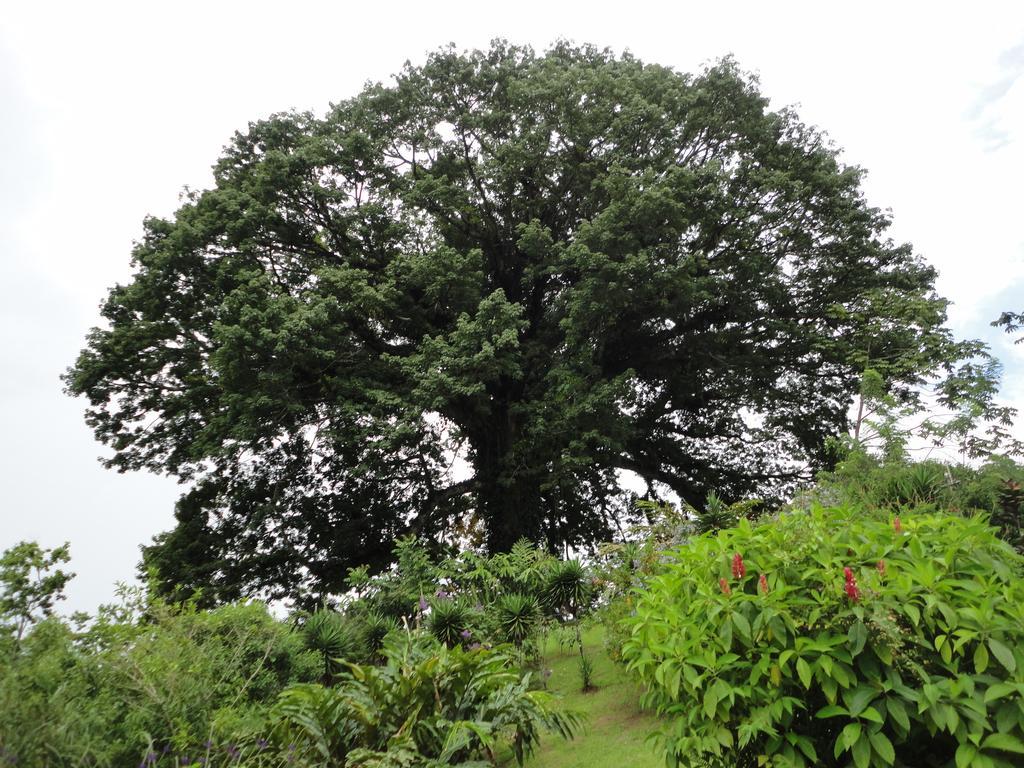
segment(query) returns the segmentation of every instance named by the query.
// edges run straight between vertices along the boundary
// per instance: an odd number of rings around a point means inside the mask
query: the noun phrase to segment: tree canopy
[[[288,112],[252,124],[225,147],[209,191],[191,192],[172,219],[149,218],[133,254],[134,278],[112,289],[102,309],[105,327],[94,330],[66,379],[70,392],[89,397],[88,422],[113,451],[110,467],[166,471],[191,484],[178,509],[179,526],[148,549],[147,560],[167,583],[213,590],[225,597],[258,591],[290,596],[341,589],[346,565],[385,563],[397,535],[410,532],[438,540],[453,530],[482,530],[490,550],[503,550],[522,536],[554,546],[585,544],[607,534],[624,509],[623,471],[692,501],[714,491],[725,500],[778,494],[828,461],[827,439],[843,432],[865,367],[881,372],[891,395],[903,398],[962,352],[944,327],[946,303],[933,292],[934,270],[908,247],[887,238],[888,214],[864,201],[860,169],[843,165],[826,137],[788,109],[771,110],[755,79],[727,58],[692,76],[589,47],[559,44],[542,54],[498,41],[482,53],[444,49],[320,115]]]

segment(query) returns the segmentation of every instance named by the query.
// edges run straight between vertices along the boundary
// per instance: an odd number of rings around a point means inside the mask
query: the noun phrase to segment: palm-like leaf
[[[568,560],[560,562],[551,569],[545,587],[545,601],[550,609],[561,611],[567,611],[576,615],[586,603],[588,598],[588,583],[586,571],[578,560]]]
[[[505,639],[518,647],[522,645],[535,629],[539,616],[539,609],[536,599],[528,595],[513,593],[500,598],[495,607],[498,624]]]

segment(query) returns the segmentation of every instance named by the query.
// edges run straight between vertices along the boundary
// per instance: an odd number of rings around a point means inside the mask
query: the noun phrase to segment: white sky
[[[129,277],[129,252],[145,215],[173,212],[182,186],[208,186],[210,166],[232,133],[273,112],[294,108],[321,110],[448,41],[464,48],[484,46],[496,36],[542,48],[560,37],[631,51],[644,60],[689,70],[731,51],[745,68],[760,72],[763,90],[776,106],[798,104],[802,119],[826,129],[848,162],[868,168],[867,193],[871,203],[894,210],[894,236],[909,241],[940,269],[939,291],[955,302],[951,319],[959,334],[988,338],[1007,367],[1005,398],[1024,410],[1024,344],[1015,348],[987,325],[1003,309],[1024,310],[1024,240],[1020,185],[1024,162],[1024,3],[855,3],[693,3],[596,2],[434,3],[80,2],[65,4],[0,0],[0,430],[0,550],[26,537],[50,547],[70,539],[77,578],[69,587],[69,608],[89,610],[111,597],[115,580],[132,579],[141,544],[170,526],[178,486],[168,478],[107,472],[95,461],[101,450],[82,420],[82,404],[63,395],[58,376],[73,360],[109,286]]]

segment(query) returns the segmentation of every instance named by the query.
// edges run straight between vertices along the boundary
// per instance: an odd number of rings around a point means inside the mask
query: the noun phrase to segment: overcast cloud
[[[1015,347],[987,324],[1005,309],[1024,310],[1024,239],[1021,228],[1020,176],[1024,161],[1024,5],[1009,2],[942,7],[934,3],[858,3],[843,11],[828,3],[548,3],[507,3],[98,3],[0,3],[0,424],[5,438],[0,446],[0,550],[26,537],[51,546],[70,539],[77,578],[70,587],[70,608],[89,610],[112,595],[114,581],[132,579],[140,545],[172,524],[172,504],[181,489],[169,478],[110,473],[95,460],[101,450],[82,421],[82,404],[63,396],[58,376],[72,362],[89,327],[98,322],[97,306],[112,283],[129,279],[129,251],[145,214],[171,214],[183,186],[208,186],[210,166],[231,133],[276,110],[324,108],[445,43],[481,48],[498,36],[542,48],[560,37],[631,51],[642,59],[689,70],[730,52],[759,75],[775,107],[797,103],[802,119],[825,128],[849,162],[869,169],[866,190],[871,203],[894,211],[893,236],[910,242],[940,269],[939,291],[954,301],[950,320],[958,334],[988,338],[1006,366],[1005,398],[1024,409],[1024,346]]]

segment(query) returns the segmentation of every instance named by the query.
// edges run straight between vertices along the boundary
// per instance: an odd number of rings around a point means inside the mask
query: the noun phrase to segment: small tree
[[[924,442],[936,447],[955,446],[959,454],[967,460],[990,456],[997,451],[1019,456],[1024,450],[1024,444],[1010,433],[1017,409],[997,403],[1001,372],[1001,364],[975,341],[953,345],[960,357],[959,364],[947,363],[934,370],[914,389],[895,387],[886,376],[885,367],[864,367],[849,442],[854,449],[877,452],[889,459],[903,459],[911,442]]]
[[[65,598],[64,588],[75,574],[61,570],[57,566],[70,560],[68,544],[48,550],[40,547],[38,543],[23,541],[6,550],[0,558],[0,625],[8,632],[13,632],[16,645],[20,642],[27,628],[41,618],[52,615],[54,603]]]

